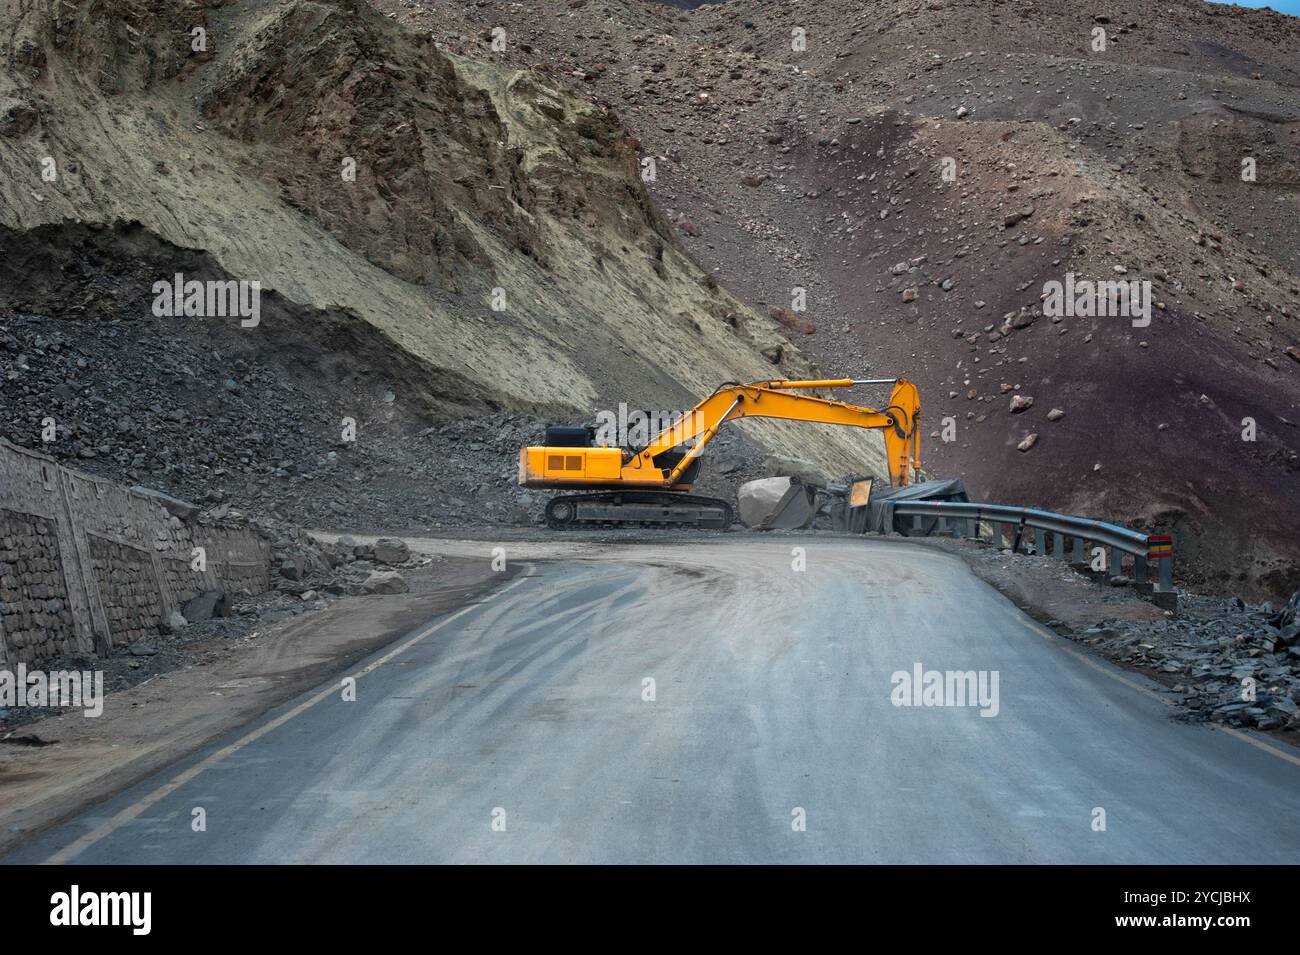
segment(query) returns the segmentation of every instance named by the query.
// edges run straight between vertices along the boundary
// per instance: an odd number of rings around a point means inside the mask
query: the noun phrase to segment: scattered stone
[[[408,592],[409,586],[406,580],[400,573],[393,571],[372,571],[369,575],[360,585],[363,592],[367,594],[399,594]]]
[[[288,580],[299,581],[303,579],[306,569],[306,563],[303,557],[297,556],[284,559],[279,566],[279,572],[280,576]]]
[[[1025,308],[1020,308],[1009,321],[1011,327],[1017,329],[1024,329],[1030,327],[1035,321],[1037,316],[1032,309]]]
[[[1004,217],[1003,224],[1005,227],[1009,228],[1019,223],[1032,216],[1035,211],[1035,207],[1031,203],[1011,213]]]

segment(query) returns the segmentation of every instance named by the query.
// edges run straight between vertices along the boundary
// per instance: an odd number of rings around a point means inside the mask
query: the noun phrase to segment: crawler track
[[[567,495],[554,498],[546,505],[547,525],[558,530],[586,525],[672,525],[726,529],[734,521],[734,512],[729,502],[719,499],[669,492],[620,490],[616,491]]]

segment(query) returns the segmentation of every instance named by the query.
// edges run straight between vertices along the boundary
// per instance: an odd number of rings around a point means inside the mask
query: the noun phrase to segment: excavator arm
[[[722,386],[654,438],[629,464],[634,470],[649,467],[657,456],[692,439],[694,444],[672,470],[665,482],[668,486],[675,484],[693,460],[700,455],[725,422],[745,417],[762,417],[883,430],[891,486],[909,485],[914,468],[919,468],[919,396],[915,385],[903,379],[879,380],[871,383],[892,383],[893,388],[888,406],[878,410],[798,393],[792,389],[848,387],[868,382],[850,379],[808,381],[781,380],[751,384]]]

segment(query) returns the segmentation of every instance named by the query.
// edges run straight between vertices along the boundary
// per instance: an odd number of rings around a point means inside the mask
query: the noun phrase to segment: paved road
[[[890,540],[785,539],[608,548],[585,560],[537,561],[503,590],[376,656],[347,703],[334,682],[40,838],[6,861],[150,862],[1294,862],[1300,859],[1300,765],[1284,747],[1255,745],[1245,736],[1176,722],[1142,679],[1112,669],[1046,633],[947,554]],[[892,674],[925,669],[997,672],[997,707],[895,707]],[[206,812],[206,832],[191,831],[194,807]],[[795,545],[805,547],[806,571],[793,570]]]

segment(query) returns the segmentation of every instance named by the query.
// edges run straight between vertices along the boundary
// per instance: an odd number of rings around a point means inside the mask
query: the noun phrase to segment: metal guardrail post
[[[1146,538],[1147,548],[1146,558],[1148,562],[1155,561],[1158,580],[1150,593],[1152,601],[1159,607],[1169,610],[1177,610],[1177,594],[1173,587],[1173,537],[1167,534],[1151,534]]]
[[[1072,563],[1079,564],[1084,564],[1084,539],[1076,536],[1073,540],[1071,559]]]
[[[1034,528],[1035,552],[1036,556],[1045,556],[1047,552],[1046,543],[1046,534],[1044,530],[1040,528]]]
[[[1173,586],[1173,557],[1171,552],[1166,556],[1161,557],[1157,560],[1158,568],[1158,582],[1150,594],[1152,602],[1158,607],[1165,610],[1176,611],[1178,596]]]
[[[1058,532],[1053,532],[1053,556],[1057,559],[1065,561],[1065,539],[1063,534]]]
[[[1142,585],[1147,583],[1147,563],[1146,558],[1140,555],[1135,555],[1134,560],[1134,578],[1135,584]]]
[[[1172,557],[1166,557],[1159,560],[1159,589],[1163,591],[1173,591],[1173,586],[1172,574],[1173,570],[1173,561]]]

